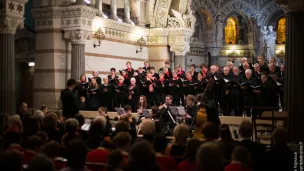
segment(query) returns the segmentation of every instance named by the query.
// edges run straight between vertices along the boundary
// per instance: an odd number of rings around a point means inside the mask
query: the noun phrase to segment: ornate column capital
[[[72,44],[85,44],[86,42],[86,40],[90,40],[91,38],[92,31],[82,30],[65,30],[64,34],[64,38],[70,40]]]
[[[0,3],[0,33],[5,34],[15,34],[16,30],[19,28],[23,28],[24,26],[24,7],[25,3],[29,0],[1,0]]]
[[[174,53],[177,55],[184,55],[189,51],[190,45],[190,39],[193,34],[193,30],[190,28],[169,28],[168,41],[168,43],[170,47],[170,51],[176,52]]]

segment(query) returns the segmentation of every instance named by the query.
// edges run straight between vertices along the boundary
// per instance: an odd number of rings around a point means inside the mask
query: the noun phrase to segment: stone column
[[[130,0],[124,0],[124,16],[125,14],[124,22],[129,23],[131,23],[130,16]]]
[[[117,11],[117,0],[111,0],[111,5],[110,3],[111,7],[111,19],[116,20],[118,20]]]
[[[0,89],[0,113],[7,113],[11,115],[16,114],[15,80],[15,35],[17,28],[23,27],[24,19],[23,17],[24,13],[24,5],[28,0],[11,0],[7,2],[9,0],[2,0],[0,7],[0,17],[1,15],[0,22],[0,76],[1,80]]]
[[[81,75],[85,73],[85,46],[86,40],[90,39],[90,35],[91,33],[90,31],[78,30],[71,30],[69,31],[65,31],[65,38],[71,41],[72,45],[71,67],[71,78],[78,80],[79,79]]]
[[[303,20],[304,16],[304,10],[300,11],[294,12],[289,12],[287,15],[287,32],[286,51],[286,55],[284,85],[284,96],[285,109],[289,114],[289,134],[292,142],[295,143],[304,142],[304,135],[302,131],[304,128],[304,114],[304,102],[303,98],[304,94],[304,74],[303,70],[304,58],[303,59],[304,53],[304,24]]]
[[[5,112],[11,115],[15,114],[15,108],[16,110],[15,102],[16,104],[15,95],[15,38],[14,34],[2,34],[1,32],[0,37],[0,77],[2,81],[0,85],[0,113]]]
[[[102,6],[102,0],[96,0],[95,2],[95,6],[98,10],[98,14],[96,15],[103,17],[104,13],[103,15]]]
[[[175,64],[174,68],[175,70],[177,65],[181,65],[184,71],[185,70],[186,71],[187,70],[186,61],[186,56],[184,55],[176,55],[175,58],[175,62],[174,60]]]

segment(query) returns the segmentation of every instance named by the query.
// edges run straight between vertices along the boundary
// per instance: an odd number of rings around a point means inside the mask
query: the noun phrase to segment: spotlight
[[[35,66],[35,62],[30,62],[29,61],[28,66],[33,67]]]

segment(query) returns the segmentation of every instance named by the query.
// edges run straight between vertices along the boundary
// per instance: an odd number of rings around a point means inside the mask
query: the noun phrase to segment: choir
[[[211,66],[209,70],[203,63],[200,67],[201,70],[197,73],[195,64],[190,65],[190,70],[186,71],[179,64],[174,71],[169,66],[169,62],[164,62],[164,67],[160,68],[158,74],[154,67],[149,65],[148,61],[144,61],[144,67],[140,67],[136,70],[132,68],[131,62],[126,62],[126,69],[119,70],[120,75],[116,75],[116,68],[111,68],[111,74],[102,79],[98,76],[98,72],[93,72],[92,77],[87,80],[85,75],[82,75],[76,87],[78,98],[82,102],[81,110],[92,110],[97,111],[99,107],[105,107],[108,111],[112,111],[118,107],[123,107],[127,104],[131,106],[133,112],[137,112],[155,106],[162,106],[166,101],[166,95],[172,96],[172,105],[177,106],[182,105],[186,107],[190,105],[186,101],[186,98],[189,94],[195,96],[204,92],[206,100],[214,104],[215,108],[222,114],[226,116],[233,115],[238,116],[242,116],[244,112],[248,117],[252,114],[260,114],[262,111],[256,111],[244,106],[260,106],[275,107],[279,105],[279,98],[282,106],[284,66],[277,67],[274,59],[267,64],[262,57],[258,57],[258,62],[253,65],[247,62],[247,58],[243,58],[240,67],[233,66],[233,62],[229,60],[224,68],[220,68],[216,65]],[[212,90],[207,90],[209,84],[212,84]]]

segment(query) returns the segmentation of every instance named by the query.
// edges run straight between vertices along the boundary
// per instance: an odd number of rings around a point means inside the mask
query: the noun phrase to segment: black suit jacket
[[[240,143],[243,147],[247,149],[251,156],[252,162],[252,167],[253,171],[263,171],[267,168],[265,167],[266,161],[266,156],[265,158],[266,152],[266,147],[262,144],[254,142],[250,140],[242,140]]]
[[[79,113],[79,105],[80,105],[78,100],[77,100],[76,96],[73,91],[72,91],[68,89],[65,89],[61,91],[61,98],[63,109],[63,116],[68,117],[66,118],[73,117]]]

